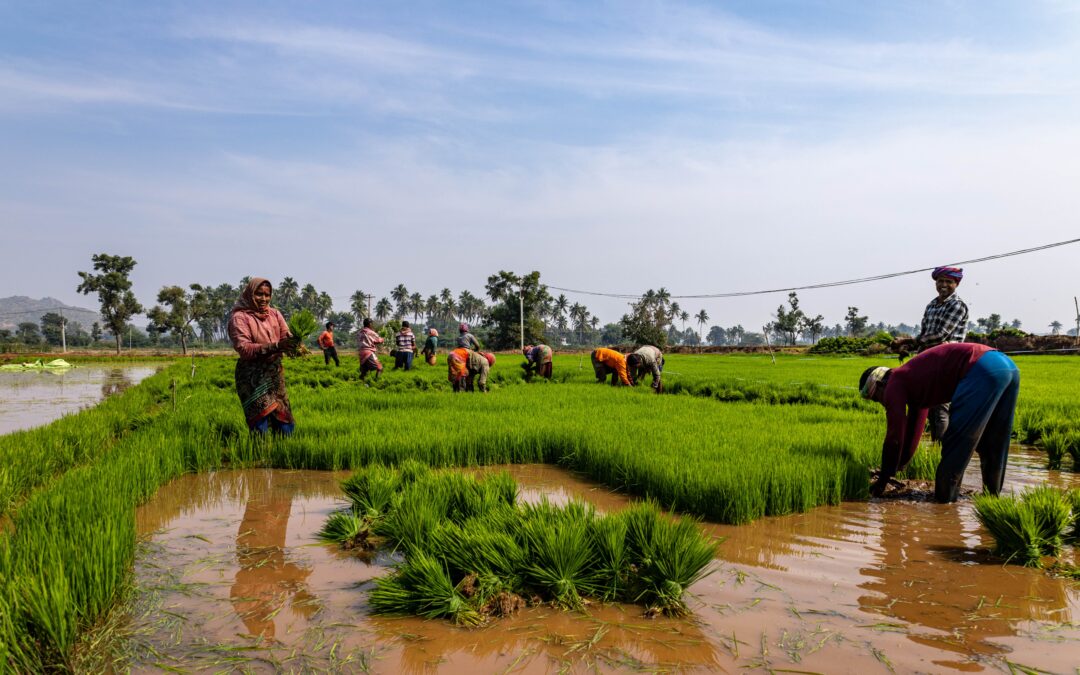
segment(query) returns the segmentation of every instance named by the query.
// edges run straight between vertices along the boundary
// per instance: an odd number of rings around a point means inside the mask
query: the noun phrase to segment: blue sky
[[[539,269],[553,286],[625,293],[663,286],[680,295],[799,285],[930,266],[1079,237],[1080,153],[1080,5],[1070,2],[742,2],[305,3],[0,2],[0,295],[50,296],[88,306],[73,290],[95,251],[136,257],[136,292],[149,305],[162,285],[234,281],[246,274],[298,278],[342,298],[359,288],[382,295],[399,282],[426,295],[442,288],[480,290],[488,273]],[[974,266],[960,289],[976,317],[998,312],[1040,332],[1054,319],[1071,324],[1079,245]],[[928,278],[916,277],[800,295],[804,307],[836,324],[852,304],[875,320],[915,323],[934,290]],[[688,310],[706,309],[717,324],[761,326],[785,297],[683,303]],[[577,296],[606,321],[622,313],[624,303]]]

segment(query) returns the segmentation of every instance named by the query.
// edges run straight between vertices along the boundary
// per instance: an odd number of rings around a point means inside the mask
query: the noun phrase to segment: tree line
[[[738,324],[727,327],[711,324],[705,308],[693,314],[679,305],[666,288],[647,290],[617,322],[605,324],[582,303],[571,303],[564,294],[552,295],[536,270],[525,275],[501,270],[487,278],[483,298],[465,290],[456,294],[447,287],[429,295],[409,290],[403,282],[393,287],[387,296],[377,298],[359,288],[351,294],[347,310],[335,311],[333,298],[326,292],[287,276],[275,285],[273,303],[287,318],[297,311],[308,310],[321,322],[334,322],[337,337],[348,340],[368,316],[390,333],[404,320],[434,328],[442,334],[455,335],[458,323],[467,323],[493,349],[509,348],[518,344],[523,330],[525,343],[544,342],[558,347],[617,344],[744,346],[779,344],[815,343],[822,337],[860,337],[883,331],[896,335],[918,333],[918,325],[873,323],[854,306],[849,306],[843,322],[828,326],[822,315],[805,312],[795,291],[757,332]],[[78,293],[97,294],[102,322],[96,322],[87,330],[55,313],[43,314],[40,323],[23,322],[13,331],[0,328],[0,345],[17,343],[28,346],[61,344],[63,334],[68,345],[83,348],[111,338],[118,354],[126,337],[131,347],[177,345],[184,354],[195,340],[206,346],[227,344],[227,325],[231,308],[250,279],[246,276],[235,286],[228,283],[163,286],[157,293],[155,305],[147,310],[134,296],[130,275],[137,263],[132,257],[103,254],[92,255],[93,272],[79,272]],[[969,332],[1020,331],[1021,321],[1004,322],[998,313],[968,323]],[[145,331],[132,326],[131,318],[144,313],[149,322]],[[1062,323],[1055,321],[1049,325],[1054,335],[1060,334]]]

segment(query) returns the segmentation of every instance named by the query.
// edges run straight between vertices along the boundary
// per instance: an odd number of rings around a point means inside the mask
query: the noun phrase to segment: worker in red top
[[[336,349],[333,332],[334,326],[334,322],[326,322],[325,329],[318,337],[318,344],[322,349],[324,356],[324,364],[328,365],[331,358],[335,361],[335,366],[340,366],[339,358]]]
[[[626,357],[618,351],[605,348],[598,348],[592,352],[591,359],[595,375],[598,383],[603,383],[609,374],[611,375],[611,384],[614,386],[620,383],[626,386],[634,386],[628,373]]]
[[[939,502],[952,502],[957,499],[964,472],[974,451],[979,453],[983,486],[988,493],[997,494],[1002,489],[1020,380],[1018,368],[1007,356],[986,346],[972,343],[949,343],[926,349],[903,366],[893,369],[879,367],[867,369],[860,378],[860,392],[863,397],[881,403],[886,409],[887,430],[883,446],[880,472],[870,494],[881,497],[894,475],[906,467],[916,452],[930,407],[951,401],[950,423],[942,439],[941,459],[935,476],[935,499]]]

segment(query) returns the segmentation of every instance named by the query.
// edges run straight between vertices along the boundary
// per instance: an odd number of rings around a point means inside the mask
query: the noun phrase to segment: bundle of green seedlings
[[[1041,438],[1041,444],[1047,453],[1048,463],[1048,469],[1057,470],[1062,469],[1063,459],[1067,453],[1072,459],[1072,467],[1074,471],[1080,471],[1080,431],[1056,429],[1044,434]]]
[[[1065,537],[1072,527],[1071,536],[1076,537],[1076,507],[1080,505],[1076,492],[1069,493],[1049,486],[1041,486],[1024,491],[1018,497],[981,494],[974,497],[977,518],[991,534],[995,541],[995,554],[1022,565],[1041,567],[1045,556],[1060,556]]]
[[[378,579],[369,599],[374,613],[418,615],[427,618],[446,618],[459,625],[476,626],[490,617],[508,615],[526,604],[548,603],[566,609],[581,609],[592,600],[645,604],[647,614],[683,615],[689,612],[684,598],[689,586],[710,573],[718,543],[703,536],[695,520],[667,518],[654,502],[642,502],[618,513],[602,515],[583,501],[556,506],[543,499],[539,504],[517,503],[517,485],[506,472],[482,477],[451,471],[435,471],[415,461],[405,461],[399,470],[372,464],[341,483],[353,506],[346,512],[332,515],[319,535],[325,540],[342,542],[346,546],[374,547],[373,538],[404,553],[404,560],[391,575]]]
[[[291,315],[287,322],[290,333],[297,342],[297,347],[292,351],[286,353],[290,356],[304,356],[310,353],[305,343],[318,328],[318,324],[313,314],[308,310],[304,309]]]

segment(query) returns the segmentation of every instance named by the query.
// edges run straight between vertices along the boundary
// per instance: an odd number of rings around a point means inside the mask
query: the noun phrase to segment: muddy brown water
[[[970,500],[953,505],[885,500],[819,508],[808,513],[763,519],[746,526],[705,525],[710,533],[724,538],[714,573],[694,586],[690,619],[646,619],[638,606],[591,606],[586,614],[534,607],[480,629],[459,629],[443,621],[369,616],[365,597],[373,579],[387,572],[396,558],[386,551],[367,558],[316,542],[314,535],[329,514],[345,504],[337,485],[344,473],[250,470],[186,476],[165,487],[137,513],[143,539],[135,566],[138,600],[131,609],[129,651],[134,671],[189,670],[435,672],[458,673],[581,671],[821,672],[1006,672],[1015,664],[1050,672],[1073,672],[1080,659],[1080,585],[1035,570],[1003,565],[986,553],[992,542],[975,520]],[[585,499],[608,511],[625,507],[628,499],[552,466],[502,466],[518,480],[524,499]],[[1079,484],[1071,473],[1045,472],[1034,454],[1014,449],[1007,484],[1012,489],[1048,481],[1063,486]],[[967,472],[977,480],[977,466]]]
[[[86,364],[70,369],[48,369],[21,371],[0,371],[0,434],[41,426],[61,417],[96,404],[107,397],[122,392],[161,369],[162,365],[126,365],[122,366]]]

